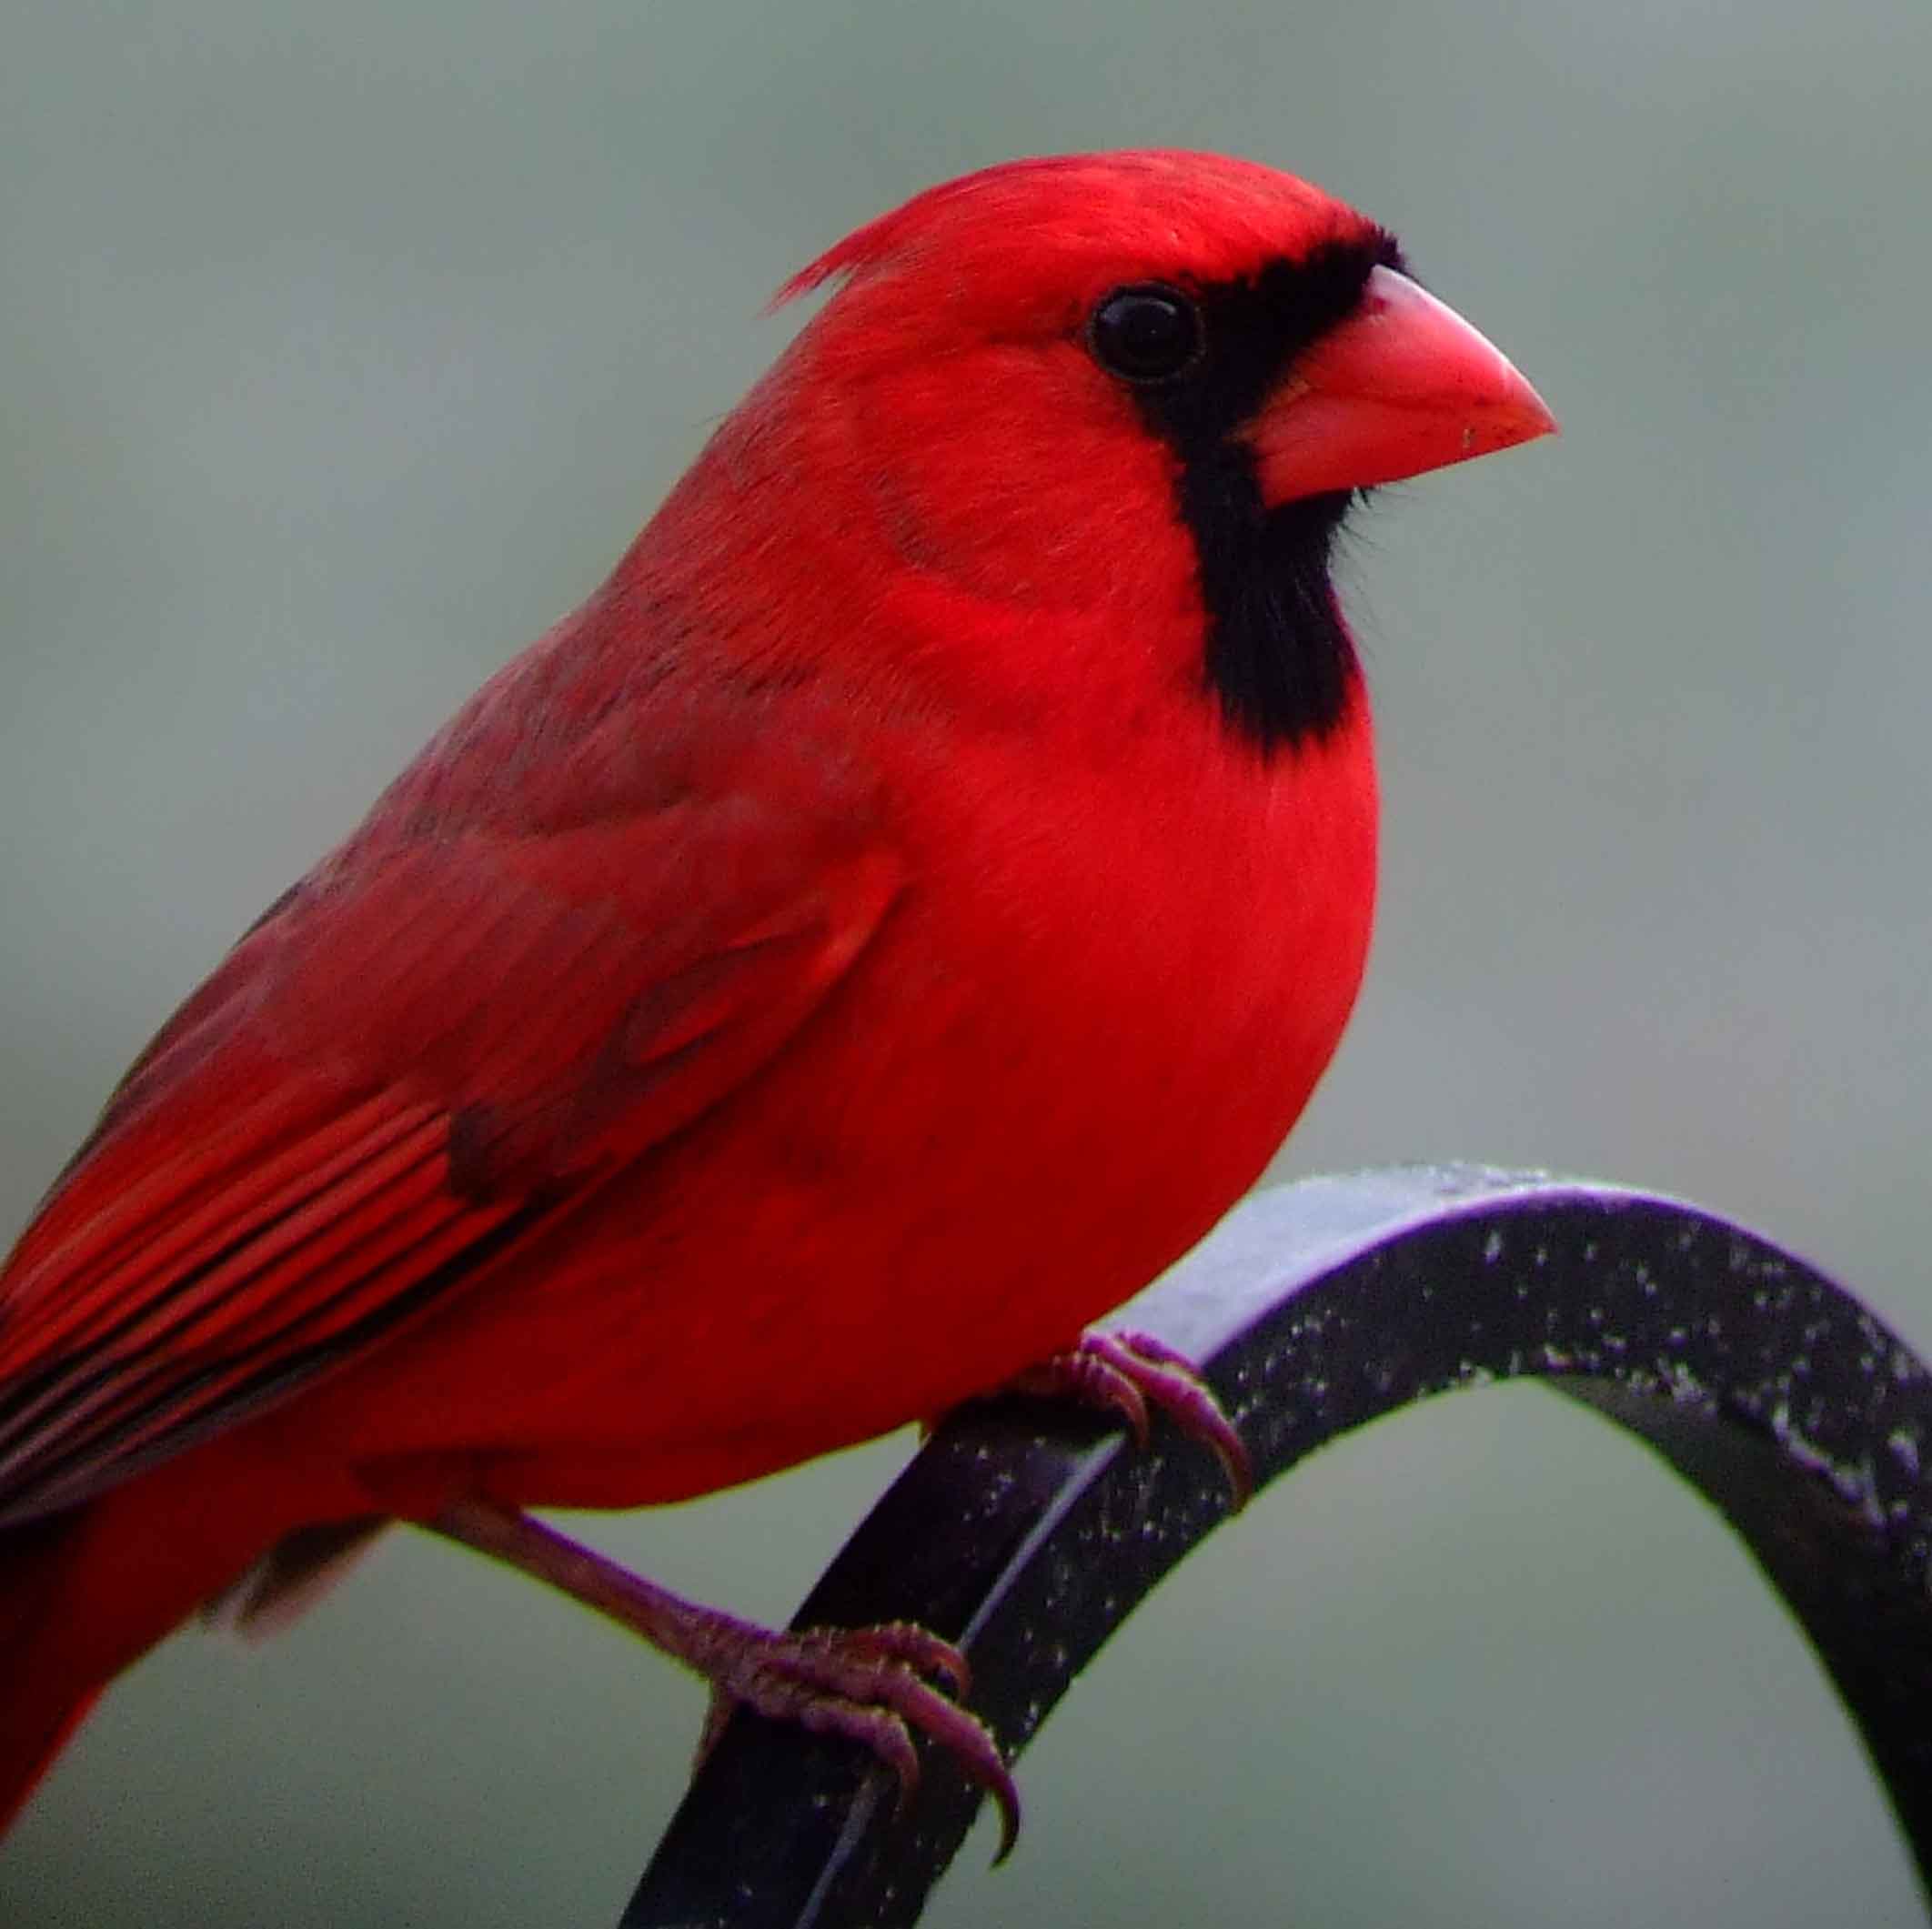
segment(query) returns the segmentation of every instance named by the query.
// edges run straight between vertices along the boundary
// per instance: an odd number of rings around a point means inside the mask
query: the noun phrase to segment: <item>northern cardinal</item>
[[[1080,1335],[1196,1241],[1263,1170],[1333,1053],[1362,975],[1374,888],[1375,801],[1368,708],[1327,565],[1356,491],[1545,435],[1553,417],[1502,355],[1408,277],[1389,234],[1309,185],[1252,163],[1174,151],[1023,160],[930,190],[833,246],[783,292],[840,287],[716,435],[598,592],[485,686],[383,795],[361,827],[266,913],[140,1057],[0,1273],[0,1816],[15,1810],[103,1685],[206,1602],[265,1619],[299,1604],[383,1522],[414,1521],[505,1556],[616,1613],[750,1705],[859,1735],[910,1775],[910,1722],[1011,1803],[996,1749],[958,1703],[960,1657],[916,1630],[786,1637],[677,1600],[530,1522],[526,1506],[632,1507],[709,1492],[935,1413],[1048,1360],[1069,1385],[1112,1373],[1167,1399],[1183,1372]]]

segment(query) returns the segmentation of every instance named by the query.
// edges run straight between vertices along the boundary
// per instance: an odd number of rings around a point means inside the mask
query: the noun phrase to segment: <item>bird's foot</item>
[[[1252,1457],[1220,1402],[1191,1360],[1148,1333],[1094,1330],[1084,1333],[1076,1346],[1031,1367],[999,1391],[1050,1398],[1064,1398],[1121,1417],[1143,1449],[1150,1440],[1151,1411],[1164,1414],[1185,1438],[1209,1449],[1220,1462],[1231,1490],[1233,1511],[1238,1511],[1253,1492]]]
[[[701,1763],[738,1706],[821,1733],[842,1735],[867,1746],[896,1776],[901,1810],[916,1791],[921,1768],[911,1733],[916,1730],[950,1753],[964,1773],[986,1790],[1000,1810],[1001,1836],[996,1862],[1006,1858],[1017,1837],[1021,1812],[1016,1785],[990,1732],[959,1701],[971,1690],[968,1663],[957,1647],[910,1623],[777,1633],[714,1614],[715,1626],[707,1632],[708,1658],[703,1669],[712,1683],[712,1703],[697,1756]]]
[[[1001,1860],[1016,1841],[1021,1811],[1016,1786],[991,1732],[958,1701],[971,1690],[969,1663],[954,1645],[911,1623],[894,1623],[853,1629],[770,1630],[679,1596],[515,1509],[480,1499],[452,1503],[428,1523],[437,1532],[525,1571],[620,1623],[710,1683],[713,1699],[698,1753],[701,1762],[737,1706],[823,1734],[844,1735],[865,1745],[896,1776],[901,1808],[916,1789],[921,1772],[914,1731],[943,1749],[993,1798],[1001,1818]]]

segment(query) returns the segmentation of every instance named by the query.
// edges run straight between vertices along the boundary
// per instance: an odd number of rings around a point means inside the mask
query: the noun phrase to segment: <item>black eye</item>
[[[1200,314],[1192,302],[1179,291],[1157,283],[1125,286],[1110,293],[1093,311],[1089,331],[1092,353],[1104,368],[1126,380],[1143,383],[1168,379],[1188,367],[1202,350],[1202,334]]]

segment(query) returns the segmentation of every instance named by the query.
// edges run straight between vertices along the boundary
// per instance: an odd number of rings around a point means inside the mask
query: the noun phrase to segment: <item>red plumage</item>
[[[15,1804],[102,1683],[292,1533],[377,1515],[428,1520],[456,1501],[627,1507],[711,1491],[938,1412],[1058,1350],[1188,1248],[1259,1174],[1333,1053],[1361,976],[1373,905],[1375,809],[1368,713],[1351,662],[1338,713],[1276,745],[1243,732],[1202,668],[1214,608],[1186,486],[1205,460],[1191,417],[1101,365],[1088,319],[1112,289],[1271,287],[1303,263],[1360,256],[1363,313],[1391,256],[1380,231],[1313,188],[1248,163],[1147,154],[1020,164],[929,192],[834,248],[788,289],[847,283],[719,430],[600,591],[483,689],[382,798],[361,828],[269,912],[149,1047],[0,1274],[0,1815]],[[1458,340],[1460,387],[1409,410],[1404,474],[1544,431],[1540,404]],[[1292,355],[1222,447],[1261,449],[1271,513],[1296,492]],[[1349,311],[1319,332],[1351,372],[1383,352]]]

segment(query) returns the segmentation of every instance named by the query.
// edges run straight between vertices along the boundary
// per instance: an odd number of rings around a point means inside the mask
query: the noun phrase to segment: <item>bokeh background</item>
[[[16,1230],[130,1053],[261,905],[349,825],[381,782],[484,675],[593,585],[708,429],[795,325],[759,307],[800,260],[921,184],[1019,152],[1156,142],[1236,150],[1312,175],[1397,228],[1421,272],[1516,357],[1564,417],[1562,441],[1384,494],[1349,553],[1346,588],[1380,701],[1387,787],[1386,909],[1359,1018],[1283,1172],[1446,1155],[1532,1162],[1667,1188],[1746,1217],[1825,1262],[1930,1349],[1932,541],[1932,12],[1918,0],[1358,1],[1346,8],[1148,0],[383,4],[78,4],[6,10],[0,61],[0,1233]],[[1464,1394],[1330,1452],[1181,1572],[1084,1680],[1023,1763],[1030,1830],[1008,1870],[971,1847],[933,1905],[933,1924],[1907,1924],[1918,1904],[1868,1770],[1803,1644],[1716,1521],[1630,1444],[1543,1393]],[[459,1553],[400,1536],[297,1632],[259,1653],[179,1637],[117,1687],[0,1858],[0,1920],[18,1926],[511,1924],[609,1922],[680,1789],[701,1693],[620,1635]],[[750,1613],[782,1617],[907,1450],[902,1438],[702,1505],[594,1524],[600,1541],[668,1582]]]

